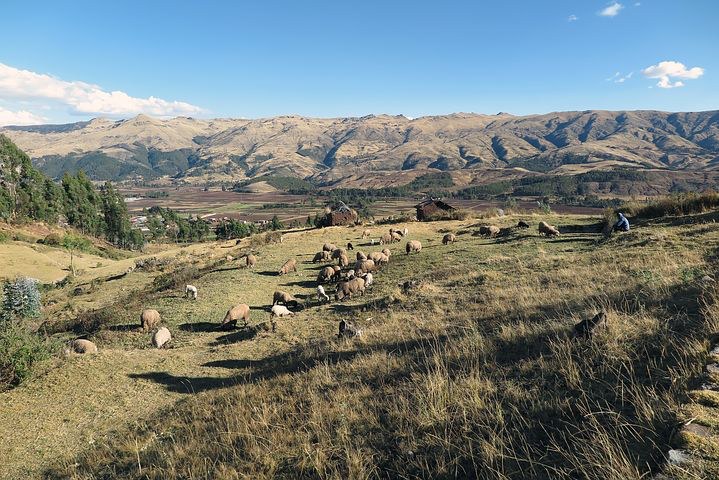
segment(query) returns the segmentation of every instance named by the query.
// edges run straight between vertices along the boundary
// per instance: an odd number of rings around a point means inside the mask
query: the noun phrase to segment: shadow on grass
[[[317,283],[316,280],[296,280],[298,281],[294,281],[280,284],[283,286],[294,286],[311,289],[316,287]]]
[[[121,332],[142,331],[142,327],[140,325],[136,324],[125,324],[121,325],[112,325],[108,327],[108,330],[112,331]]]
[[[219,322],[214,323],[212,322],[194,322],[190,323],[185,323],[178,325],[178,329],[182,331],[191,332],[215,332],[221,330],[221,326]]]
[[[238,330],[220,336],[214,341],[209,344],[212,346],[217,346],[240,342],[250,340],[254,338],[257,334],[257,332],[254,328],[250,327],[245,327]]]

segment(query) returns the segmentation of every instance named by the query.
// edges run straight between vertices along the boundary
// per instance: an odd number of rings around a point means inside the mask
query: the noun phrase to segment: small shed
[[[358,215],[356,211],[348,207],[345,203],[340,201],[337,205],[328,212],[326,212],[323,222],[323,226],[355,225],[358,220]]]
[[[438,214],[440,214],[454,210],[455,208],[439,199],[428,198],[415,206],[417,220],[422,221],[427,220]]]

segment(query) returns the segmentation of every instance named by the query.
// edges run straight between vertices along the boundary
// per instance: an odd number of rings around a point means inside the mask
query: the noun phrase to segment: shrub
[[[36,363],[49,358],[53,350],[53,346],[48,340],[27,331],[21,325],[6,325],[0,332],[0,391],[6,390],[19,384],[30,376]]]
[[[675,195],[647,203],[631,202],[625,203],[619,210],[631,216],[642,218],[657,218],[670,215],[685,215],[703,212],[714,209],[719,208],[719,193],[711,191],[700,193],[693,192]]]
[[[9,238],[8,234],[4,232],[0,232],[0,243],[4,243],[8,241],[9,239]]]
[[[14,281],[6,282],[3,288],[2,312],[0,314],[0,319],[6,322],[21,318],[28,318],[37,317],[40,312],[40,294],[38,289],[37,280],[25,277],[19,277]]]
[[[170,272],[159,275],[154,280],[152,286],[154,291],[160,291],[175,288],[183,287],[191,280],[199,276],[199,271],[197,267],[192,265],[182,267]]]
[[[45,245],[53,246],[57,246],[61,245],[62,241],[62,238],[56,233],[50,233],[43,239],[39,242]]]

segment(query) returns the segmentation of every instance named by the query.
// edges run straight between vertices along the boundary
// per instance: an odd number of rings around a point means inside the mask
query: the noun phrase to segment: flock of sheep
[[[356,251],[354,264],[350,264],[349,250],[355,250],[353,245],[350,241],[344,249],[331,243],[325,243],[320,251],[313,256],[312,263],[332,263],[320,269],[317,277],[316,296],[318,304],[331,301],[326,289],[329,284],[335,283],[334,300],[339,301],[351,298],[356,295],[363,295],[366,289],[373,284],[375,274],[389,263],[392,253],[388,247],[368,253]],[[291,316],[295,314],[290,308],[303,308],[303,303],[289,293],[282,291],[275,291],[270,309],[270,321],[262,323],[257,327],[275,332],[277,318]],[[140,326],[143,331],[154,331],[151,342],[157,349],[166,346],[171,339],[171,334],[168,328],[160,325],[161,319],[159,312],[153,309],[144,309],[140,316]],[[237,321],[242,321],[244,327],[249,326],[250,314],[250,306],[243,303],[230,307],[218,327],[226,329],[237,327]],[[370,245],[387,245],[401,241],[409,235],[407,227],[401,230],[391,228],[377,240],[371,239]],[[70,344],[70,350],[76,353],[96,353],[98,347],[92,342],[85,339],[77,339]],[[361,334],[361,330],[349,322],[343,321],[340,325],[339,336],[355,336]],[[490,237],[501,235],[504,230],[494,225],[481,225],[477,234]],[[277,272],[278,277],[297,271],[297,259],[288,259]],[[560,235],[558,229],[543,221],[538,223],[538,230],[541,235],[550,236]],[[417,240],[406,240],[405,251],[407,255],[421,252],[422,244]],[[185,285],[185,298],[198,300],[198,288],[193,285]],[[257,257],[250,253],[244,256],[247,268],[253,269],[257,263]],[[456,234],[446,233],[442,238],[442,244],[447,245],[456,242]],[[529,224],[521,220],[515,228],[529,228]],[[372,232],[364,229],[362,239],[370,238]]]

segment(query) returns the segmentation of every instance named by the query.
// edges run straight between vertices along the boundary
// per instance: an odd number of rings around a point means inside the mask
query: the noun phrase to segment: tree
[[[66,234],[62,241],[62,245],[70,254],[70,267],[73,277],[76,276],[76,272],[74,264],[74,255],[76,250],[80,250],[89,248],[90,242],[86,238],[70,234]]]
[[[4,325],[17,318],[28,318],[37,317],[40,313],[40,295],[37,284],[37,280],[26,277],[19,277],[14,281],[6,282],[3,287],[3,294],[2,311],[0,315]]]
[[[270,225],[270,229],[274,231],[277,230],[283,229],[284,227],[283,223],[280,221],[277,215],[274,215],[271,220]]]

